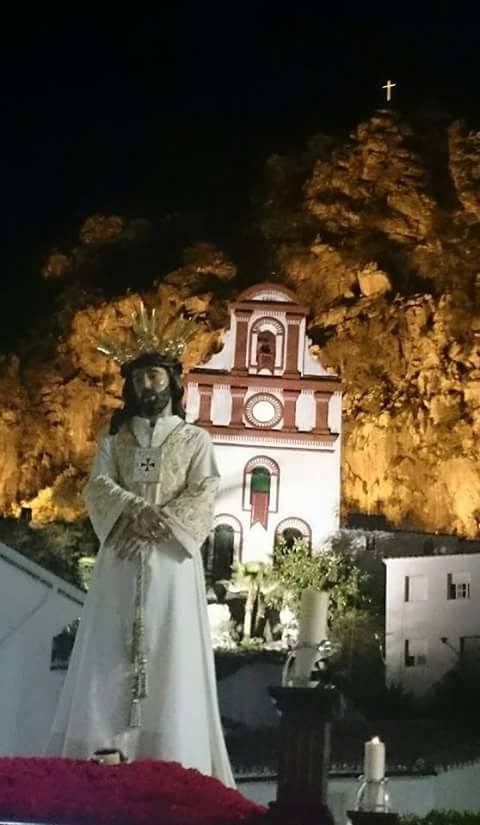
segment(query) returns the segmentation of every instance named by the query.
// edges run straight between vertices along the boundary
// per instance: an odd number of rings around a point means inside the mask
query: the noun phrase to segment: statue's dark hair
[[[185,419],[185,412],[182,401],[184,391],[181,380],[182,372],[182,366],[179,360],[171,356],[157,352],[147,352],[122,365],[121,374],[124,379],[124,384],[122,394],[124,404],[122,408],[115,411],[110,422],[110,434],[115,435],[127,420],[138,413],[138,398],[133,387],[133,374],[134,370],[153,366],[165,368],[169,375],[172,406],[172,413]]]

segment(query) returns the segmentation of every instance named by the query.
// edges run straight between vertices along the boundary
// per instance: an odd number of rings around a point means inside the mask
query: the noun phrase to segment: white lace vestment
[[[103,435],[84,495],[90,516],[101,545],[47,749],[45,754],[88,759],[99,748],[120,748],[129,759],[150,758],[177,762],[218,778],[227,785],[234,786],[220,719],[200,548],[211,527],[219,478],[209,434],[173,415],[158,419],[153,430],[147,420],[136,417],[124,425],[116,436]],[[131,687],[130,643],[135,594],[135,562],[118,558],[108,539],[127,505],[146,501],[157,506],[172,531],[172,540],[145,546],[145,643],[148,660],[148,697],[142,701],[142,726],[136,730],[127,726]],[[158,479],[146,482],[136,481],[139,447],[146,456],[150,448],[158,463]]]

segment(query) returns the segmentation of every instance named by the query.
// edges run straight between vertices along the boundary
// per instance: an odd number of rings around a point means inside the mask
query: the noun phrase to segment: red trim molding
[[[283,425],[282,430],[285,431],[294,432],[297,430],[295,422],[296,412],[296,404],[300,394],[300,390],[285,389],[283,392],[284,403],[283,412],[284,410],[283,421]]]
[[[258,439],[267,439],[277,441],[279,447],[283,447],[282,442],[294,440],[300,442],[313,446],[317,445],[333,445],[339,437],[339,433],[331,433],[330,431],[320,432],[310,432],[296,431],[293,433],[282,430],[267,430],[263,429],[259,430],[253,428],[214,425],[205,425],[205,429],[213,436],[242,436],[242,442],[255,444]]]
[[[259,301],[258,296],[259,295],[266,292],[276,292],[284,295],[287,299],[286,303],[296,305],[297,297],[295,293],[289,288],[277,282],[266,281],[259,284],[255,284],[242,291],[238,297],[238,302],[251,301],[258,303],[264,304],[263,300]]]
[[[297,317],[287,313],[287,348],[284,378],[297,378],[300,374],[298,369],[299,347],[299,340],[300,324],[301,320]]]
[[[185,388],[188,383],[207,385],[227,385],[236,388],[260,387],[265,391],[269,386],[273,389],[314,390],[332,394],[336,392],[340,392],[343,388],[341,381],[338,377],[331,375],[299,378],[295,379],[279,375],[280,376],[245,374],[239,375],[203,371],[200,367],[185,375]]]
[[[255,300],[243,300],[232,304],[232,308],[234,312],[245,311],[288,312],[295,313],[305,318],[309,313],[309,307],[291,302]]]
[[[197,423],[201,426],[205,426],[211,423],[211,410],[212,392],[213,388],[212,385],[206,384],[199,384],[198,388],[200,401],[199,406],[199,414]]]
[[[232,399],[231,418],[230,425],[224,425],[229,429],[233,426],[235,429],[235,425],[243,426],[244,401],[247,390],[247,386],[241,387],[231,387],[231,393]]]
[[[251,314],[251,311],[246,313],[237,314],[236,319],[235,342],[235,354],[232,374],[244,374],[248,371],[246,365],[247,359],[248,333],[248,327]]]

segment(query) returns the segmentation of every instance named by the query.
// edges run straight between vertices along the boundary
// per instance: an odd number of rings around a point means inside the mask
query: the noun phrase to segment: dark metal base
[[[347,814],[352,825],[398,825],[400,818],[397,813],[390,812],[390,813],[367,811],[347,811]]]
[[[327,806],[318,806],[303,804],[298,802],[292,803],[280,803],[275,801],[269,803],[269,814],[266,820],[273,825],[301,825],[335,825],[334,818]]]

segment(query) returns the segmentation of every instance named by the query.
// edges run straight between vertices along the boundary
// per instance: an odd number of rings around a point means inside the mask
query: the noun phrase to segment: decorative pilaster
[[[286,377],[297,378],[300,374],[298,368],[299,334],[301,319],[299,316],[291,316],[287,315],[287,330],[286,353],[285,369],[284,376]]]
[[[283,392],[284,403],[283,426],[283,431],[296,431],[297,429],[295,421],[296,417],[296,406],[297,400],[300,394],[300,390],[293,390],[285,389]]]
[[[231,390],[232,403],[230,424],[233,426],[243,426],[244,401],[247,389],[246,387],[232,387]]]
[[[313,432],[316,433],[326,433],[330,432],[328,424],[329,401],[331,396],[331,394],[327,392],[317,391],[314,392],[315,402],[315,426]]]
[[[199,426],[205,426],[211,424],[211,413],[212,391],[212,386],[199,384],[198,389],[200,399],[199,408],[199,416],[197,422]]]
[[[232,374],[245,374],[247,371],[247,366],[248,326],[249,320],[251,316],[251,312],[236,312],[236,319],[235,352]]]

